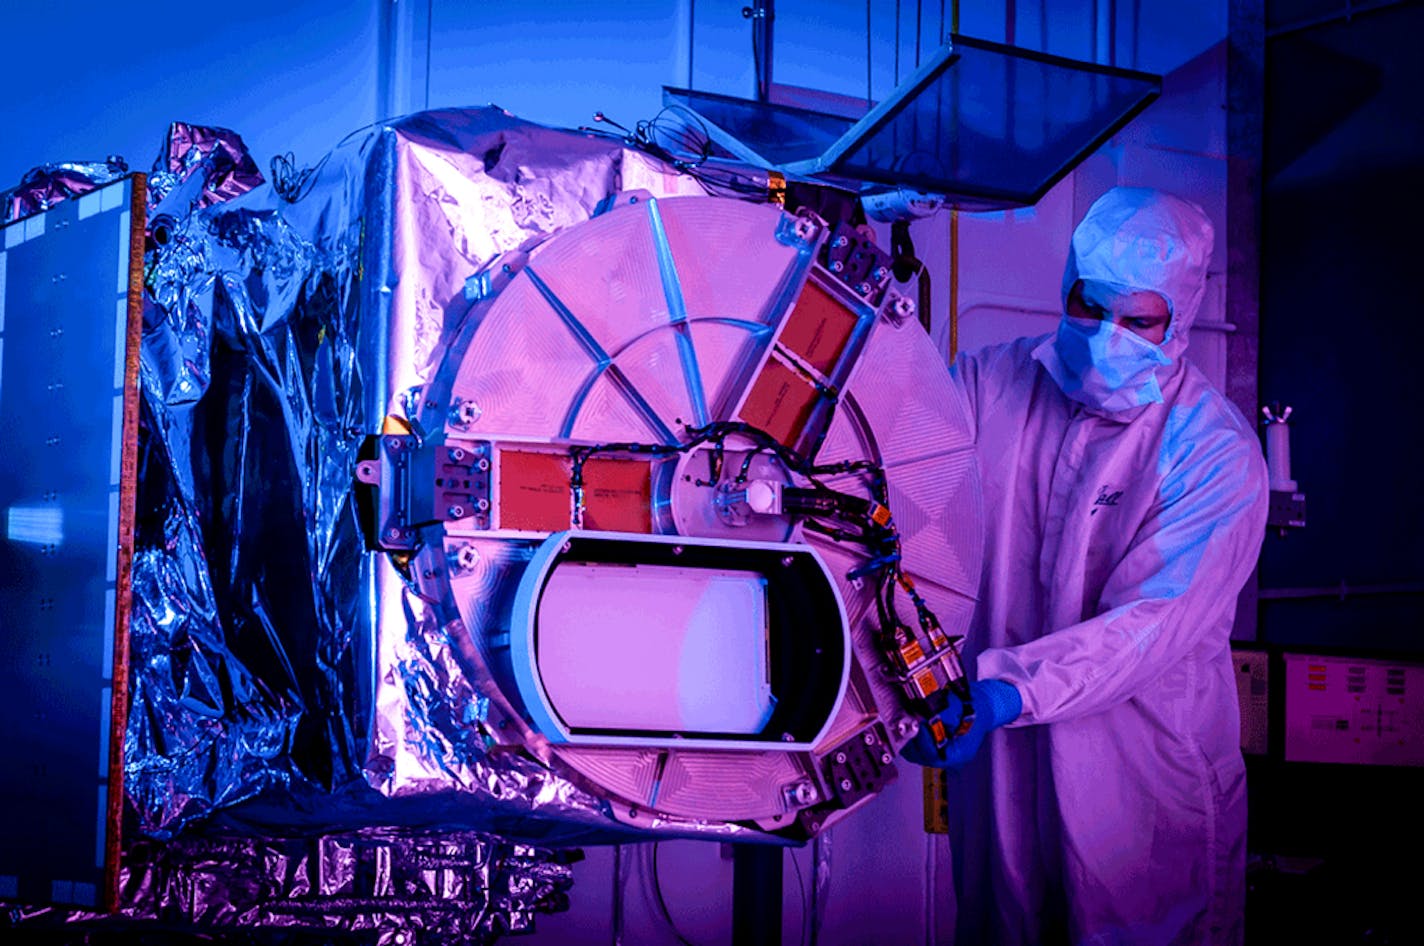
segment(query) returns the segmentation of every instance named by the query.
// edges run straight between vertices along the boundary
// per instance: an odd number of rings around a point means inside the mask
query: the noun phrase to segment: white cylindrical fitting
[[[1283,421],[1267,424],[1266,437],[1266,452],[1269,480],[1269,488],[1273,491],[1296,492],[1297,484],[1290,476],[1290,454],[1289,425]]]

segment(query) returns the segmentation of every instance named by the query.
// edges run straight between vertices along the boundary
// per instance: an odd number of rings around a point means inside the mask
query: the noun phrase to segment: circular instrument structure
[[[460,648],[472,677],[492,686],[489,738],[527,750],[609,802],[615,816],[634,825],[661,818],[741,824],[793,838],[809,837],[880,790],[894,776],[896,751],[959,680],[956,638],[968,624],[979,579],[981,529],[977,473],[965,409],[910,303],[889,288],[888,259],[867,232],[728,198],[622,196],[615,206],[494,265],[470,283],[471,310],[445,343],[409,435],[384,435],[369,480],[380,482],[379,543],[411,558],[408,572],[424,597],[443,602],[469,636]]]

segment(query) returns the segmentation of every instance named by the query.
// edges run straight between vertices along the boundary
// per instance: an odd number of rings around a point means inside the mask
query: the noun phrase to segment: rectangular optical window
[[[540,678],[551,706],[571,731],[758,734],[770,719],[774,705],[769,679],[767,585],[757,572],[682,568],[653,565],[569,564],[554,570],[540,600],[535,645]]]

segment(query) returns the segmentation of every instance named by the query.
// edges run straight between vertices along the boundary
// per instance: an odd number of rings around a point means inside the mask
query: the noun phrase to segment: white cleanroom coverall
[[[1118,189],[1101,198],[1076,231],[1064,283],[1065,298],[1077,279],[1163,294],[1173,312],[1160,363],[1129,406],[1100,407],[1103,397],[1069,397],[1055,336],[1013,342],[960,356],[952,371],[975,420],[986,511],[986,555],[980,602],[966,645],[978,678],[1007,681],[1018,688],[1024,705],[1017,721],[990,734],[978,758],[950,778],[959,944],[1108,944],[1229,943],[1241,941],[1244,909],[1245,780],[1229,634],[1238,593],[1253,567],[1262,541],[1268,498],[1265,464],[1254,432],[1236,409],[1182,356],[1188,328],[1201,300],[1211,228],[1196,206],[1152,192]]]

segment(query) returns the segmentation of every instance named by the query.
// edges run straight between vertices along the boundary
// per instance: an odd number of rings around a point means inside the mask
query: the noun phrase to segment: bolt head
[[[482,409],[474,401],[456,401],[452,406],[450,413],[450,422],[457,427],[467,427],[477,422],[483,414]]]

